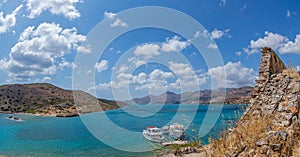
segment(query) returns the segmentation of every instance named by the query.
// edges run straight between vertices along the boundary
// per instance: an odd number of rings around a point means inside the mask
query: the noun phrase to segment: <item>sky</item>
[[[300,70],[300,1],[295,0],[287,1],[281,0],[275,1],[269,0],[156,0],[66,0],[0,0],[0,84],[31,83],[50,83],[66,89],[71,89],[78,86],[74,84],[74,76],[94,77],[94,81],[88,82],[82,90],[86,91],[100,98],[126,100],[151,94],[156,95],[169,91],[178,93],[222,87],[234,88],[244,86],[253,86],[257,77],[261,57],[260,48],[266,46],[273,48],[287,66]],[[148,11],[146,15],[136,11],[130,18],[127,13],[138,7],[142,8],[147,6],[168,8],[194,20],[204,29],[198,29],[174,13],[163,19],[165,12]],[[159,24],[166,23],[168,28],[151,27],[147,26],[134,29],[136,23],[146,23],[150,21],[160,21]],[[98,51],[99,46],[107,42],[109,43],[97,57],[90,55]],[[91,56],[83,64],[76,61],[83,56]],[[95,38],[95,47],[89,45],[91,35]],[[206,55],[219,54],[215,59],[206,59]],[[119,32],[123,32],[113,39],[109,39],[110,35]],[[102,26],[106,27],[96,35],[95,30]],[[92,65],[84,70],[78,70],[85,65]],[[181,32],[177,32],[169,28],[178,28]],[[188,32],[188,36],[182,32]],[[210,44],[205,45],[206,41]]]

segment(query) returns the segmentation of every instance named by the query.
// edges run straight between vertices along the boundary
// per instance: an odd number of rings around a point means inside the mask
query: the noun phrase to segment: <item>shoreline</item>
[[[0,114],[11,115],[28,115],[37,116],[50,117],[67,118],[78,117],[85,114],[91,113],[95,113],[96,112],[79,113],[52,113],[48,114],[42,113],[38,113],[32,114],[34,113],[29,113],[17,112],[19,113],[8,112],[0,111]],[[247,104],[225,104],[214,103],[210,104],[163,104],[166,105],[196,105],[200,106],[207,105],[225,105],[223,106],[230,105],[238,105],[236,106],[249,105]],[[109,110],[104,110],[106,111],[117,110],[115,109],[111,109]],[[148,105],[157,105],[155,104],[145,104]],[[144,104],[136,104],[139,105],[146,105]],[[116,109],[122,109],[120,108],[122,107],[118,108]],[[100,111],[95,111],[98,112]]]

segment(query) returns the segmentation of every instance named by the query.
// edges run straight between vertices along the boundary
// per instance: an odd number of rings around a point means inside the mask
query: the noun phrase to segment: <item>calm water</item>
[[[218,137],[221,130],[231,125],[242,112],[241,106],[237,105],[225,105],[221,111],[221,115],[218,116],[219,107],[211,105],[202,105],[198,106],[192,105],[177,105],[148,105],[140,107],[131,106],[120,109],[97,113],[87,114],[81,117],[67,118],[46,117],[26,115],[13,115],[23,119],[24,121],[18,122],[9,120],[8,115],[0,114],[0,155],[15,156],[32,156],[36,157],[51,156],[70,156],[74,157],[79,156],[153,156],[153,152],[144,152],[136,153],[114,149],[109,146],[121,146],[122,150],[129,148],[135,150],[147,150],[151,147],[158,147],[143,138],[141,132],[146,126],[153,125],[160,127],[170,123],[171,119],[186,125],[192,120],[192,124],[188,126],[186,133],[186,140],[192,140],[195,136],[199,135],[197,131],[202,124],[201,130],[206,131],[210,133],[200,139],[206,144],[209,137]],[[108,120],[123,130],[127,130],[135,133],[134,138],[126,134],[116,134],[117,131],[111,127],[105,119],[106,115]],[[210,115],[204,122],[203,120],[207,111],[210,111]],[[97,137],[101,137],[101,139],[110,142],[101,142]],[[216,118],[218,121],[214,124],[212,119]],[[210,125],[215,126],[210,130]],[[86,127],[84,124],[88,124],[88,130]],[[176,114],[178,118],[173,119]],[[157,114],[151,114],[152,112]]]

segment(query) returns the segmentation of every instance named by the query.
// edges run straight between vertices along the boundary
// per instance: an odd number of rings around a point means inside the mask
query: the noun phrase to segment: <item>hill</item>
[[[7,113],[29,113],[47,115],[54,115],[59,117],[63,117],[78,116],[79,114],[119,108],[117,102],[109,100],[102,99],[98,99],[89,94],[82,91],[78,91],[66,90],[47,83],[42,83],[40,84],[20,84],[4,85],[0,86],[0,112]],[[76,95],[76,99],[78,103],[75,107],[74,99],[73,95]],[[121,105],[125,105],[124,103],[120,103]]]
[[[223,94],[217,91],[220,90],[225,90],[223,89],[217,89],[213,91],[209,90],[205,90],[193,92],[186,92],[181,94],[177,94],[172,92],[167,92],[163,94],[155,96],[153,95],[149,95],[141,98],[137,98],[125,102],[129,103],[146,104],[150,103],[151,104],[162,104],[160,103],[169,104],[204,104],[215,103],[236,104],[248,104],[251,97],[251,94],[253,90],[253,87],[247,86],[243,87],[237,88],[230,88],[226,89],[226,95],[225,102],[221,102],[221,98],[223,98]],[[211,96],[212,92],[214,92],[214,96]]]

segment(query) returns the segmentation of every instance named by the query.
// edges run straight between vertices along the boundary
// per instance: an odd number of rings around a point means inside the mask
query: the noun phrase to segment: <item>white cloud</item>
[[[77,49],[78,52],[86,54],[90,54],[91,52],[90,48],[86,46],[78,46]]]
[[[115,13],[105,11],[104,13],[104,17],[107,18],[112,22],[111,27],[128,27],[128,24],[123,21],[119,18],[117,18],[117,14]]]
[[[282,54],[293,53],[300,54],[300,34],[299,34],[297,35],[296,36],[295,41],[288,41],[281,46],[280,47],[278,51]]]
[[[206,83],[207,80],[205,76],[200,78],[196,75],[196,73],[189,64],[172,62],[169,62],[169,67],[175,74],[178,78],[175,84],[171,84],[172,87],[178,89],[179,89],[183,86],[190,87],[197,87]]]
[[[165,40],[167,41],[162,44],[162,51],[167,52],[179,52],[186,48],[186,47],[190,45],[190,41],[189,40],[185,41],[180,41],[181,38],[177,36],[174,36],[174,37],[170,39],[168,38]]]
[[[254,85],[256,79],[256,75],[255,71],[251,68],[244,67],[241,62],[235,62],[237,63],[229,62],[226,65],[213,68],[211,68],[209,69],[207,74],[214,80],[216,87],[224,87],[225,84],[227,84],[227,87],[237,87],[249,85]],[[225,73],[227,78],[224,78],[224,75]]]
[[[221,30],[215,29],[209,34],[211,34],[211,38],[214,39],[219,39],[223,37],[228,36],[229,38],[229,34],[228,34],[230,30],[231,29]]]
[[[5,15],[7,16],[2,15],[5,13],[1,12],[0,13],[0,34],[5,33],[12,27],[16,25],[16,16],[17,14],[23,6],[24,5],[20,5],[10,14]]]
[[[70,20],[78,18],[81,16],[79,11],[76,9],[75,5],[80,2],[84,2],[81,0],[27,0],[26,7],[27,5],[27,10],[30,11],[30,15],[28,17],[30,18],[34,18],[38,16],[43,12],[46,10],[49,10],[52,14],[59,15],[63,15]]]
[[[105,70],[107,70],[108,66],[108,61],[106,60],[102,60],[101,62],[97,62],[94,66],[94,68],[98,71],[96,72],[101,72]]]
[[[36,28],[33,26],[27,27],[20,36],[18,42],[11,48],[10,57],[9,59],[1,59],[0,64],[3,66],[0,66],[2,70],[8,72],[8,76],[13,80],[22,81],[30,81],[33,77],[43,75],[51,75],[55,73],[57,69],[57,66],[66,66],[70,63],[63,63],[64,61],[63,57],[67,54],[72,52],[72,50],[76,50],[79,44],[86,40],[85,36],[77,34],[77,30],[75,28],[69,29],[65,29],[61,28],[58,24],[52,23],[42,23]],[[62,58],[60,61],[59,58]]]
[[[286,16],[289,17],[291,16],[291,14],[290,10],[287,10],[287,12]]]
[[[206,37],[204,38],[208,38],[210,37],[212,39],[220,39],[226,37],[231,37],[229,33],[230,31],[230,29],[221,30],[215,29],[214,30],[210,32],[207,30],[202,31],[204,32],[196,31],[193,37],[193,39],[196,39],[200,37],[201,36]]]
[[[42,80],[42,82],[51,82],[52,81],[51,77],[44,77]]]
[[[60,69],[62,70],[66,67],[74,69],[78,66],[75,64],[76,63],[66,61],[63,57],[61,61],[59,64],[58,63]]]
[[[174,77],[173,73],[169,72],[165,72],[161,70],[157,69],[154,70],[150,73],[149,78],[151,81],[156,80],[167,79],[172,78]]]
[[[200,37],[201,36],[201,32],[200,31],[196,31],[194,35],[193,34],[193,39],[196,39]]]
[[[236,54],[237,56],[241,56],[242,52],[241,51],[237,51]]]
[[[217,49],[218,47],[216,44],[210,43],[207,48],[213,49]]]
[[[247,7],[247,4],[244,4],[242,8],[239,10],[244,11],[245,11]]]
[[[143,44],[145,45],[137,46],[134,52],[133,53],[137,56],[145,56],[147,58],[151,58],[151,57],[159,55],[160,54],[159,50],[160,52],[160,46],[156,44]]]
[[[250,55],[251,54],[258,53],[260,48],[263,47],[270,47],[274,50],[280,52],[278,53],[284,54],[291,53],[300,54],[300,34],[296,35],[296,37],[294,41],[290,41],[287,37],[280,34],[270,32],[266,31],[265,33],[265,37],[257,39],[258,40],[252,40],[250,41],[250,45],[246,48],[244,48],[244,52]]]
[[[296,66],[297,71],[300,72],[300,66]]]
[[[114,20],[116,18],[117,14],[115,13],[105,11],[104,14],[105,17],[111,20]]]
[[[226,0],[220,0],[219,6],[225,6],[226,4]]]
[[[111,25],[113,27],[119,27],[117,26],[122,27],[128,27],[128,24],[122,21],[122,20],[118,18],[117,17]]]

